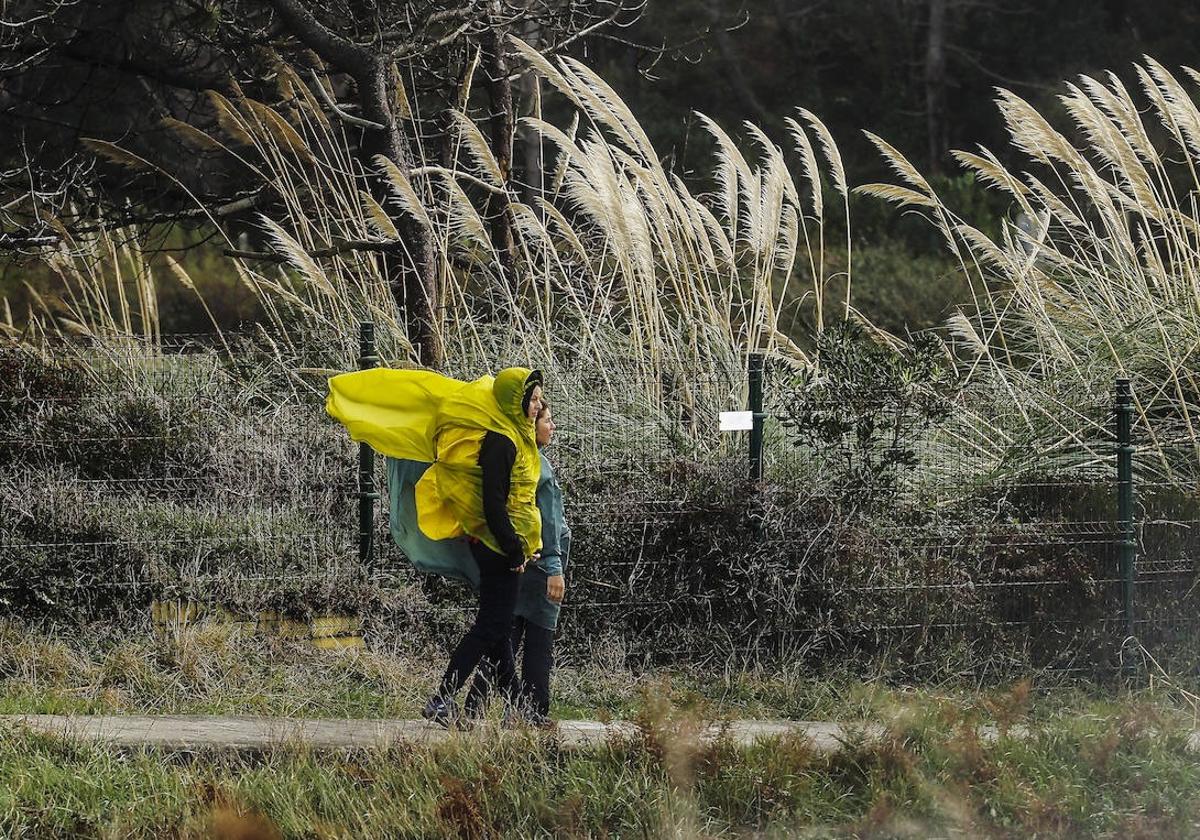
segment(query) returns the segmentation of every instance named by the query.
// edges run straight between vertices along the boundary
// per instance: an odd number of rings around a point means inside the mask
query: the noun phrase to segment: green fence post
[[[375,453],[366,443],[360,443],[359,448],[358,490],[359,504],[359,554],[360,562],[369,567],[373,562],[374,507],[380,495],[374,491]],[[360,325],[360,354],[358,360],[359,370],[374,368],[378,362],[375,346],[374,324],[370,321],[363,321]]]
[[[1122,615],[1125,633],[1125,641],[1135,638],[1135,567],[1137,546],[1134,519],[1134,482],[1132,461],[1134,450],[1132,437],[1133,405],[1130,379],[1122,378],[1116,381],[1115,417],[1116,429],[1117,493],[1118,545],[1120,573],[1122,584]]]
[[[751,352],[748,358],[749,409],[752,413],[752,423],[749,446],[750,470],[750,478],[755,481],[760,481],[763,476],[763,427],[765,416],[763,409],[763,391],[764,357],[763,353]]]

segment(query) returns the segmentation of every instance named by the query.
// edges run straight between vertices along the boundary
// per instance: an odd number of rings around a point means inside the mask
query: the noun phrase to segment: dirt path
[[[421,720],[349,719],[303,719],[213,716],[108,716],[0,715],[0,732],[10,726],[85,740],[99,741],[127,747],[148,746],[177,750],[208,748],[259,749],[291,744],[321,749],[385,747],[401,743],[432,743],[455,737],[472,738],[506,736],[513,734],[489,722],[467,732],[451,732]],[[737,744],[748,745],[759,739],[793,734],[807,739],[816,750],[835,751],[848,737],[880,735],[882,727],[867,725],[848,727],[833,723],[790,721],[737,721],[709,726],[692,734],[711,739],[722,734]],[[562,721],[545,736],[558,738],[564,746],[576,748],[600,745],[616,738],[637,736],[638,728],[629,722],[600,723],[596,721],[572,720]]]
[[[214,716],[108,716],[0,715],[0,736],[8,729],[18,727],[75,739],[107,743],[123,747],[153,747],[171,750],[221,749],[260,750],[289,745],[324,750],[389,747],[401,744],[432,744],[452,738],[513,737],[514,733],[488,721],[466,732],[451,732],[422,720],[373,719],[311,719]],[[725,738],[739,745],[750,745],[757,741],[787,735],[804,739],[814,751],[828,753],[838,750],[848,741],[879,738],[886,734],[886,727],[876,723],[845,724],[810,721],[742,720],[714,724],[692,731],[681,731],[677,737]],[[639,730],[633,723],[565,720],[543,736],[557,739],[567,748],[597,747],[615,739],[637,737]],[[983,726],[978,730],[983,741],[995,740],[1001,734],[995,727]],[[1188,743],[1191,750],[1200,752],[1200,731],[1190,733]],[[1014,725],[1007,733],[1018,738],[1028,735],[1028,728]]]

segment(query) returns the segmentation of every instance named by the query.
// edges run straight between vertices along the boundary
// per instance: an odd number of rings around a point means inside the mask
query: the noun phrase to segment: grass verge
[[[643,735],[585,751],[560,749],[553,740],[521,735],[495,740],[457,739],[435,746],[321,755],[290,747],[252,756],[205,753],[184,755],[115,750],[15,732],[0,733],[0,833],[7,837],[177,837],[260,838],[441,837],[1191,837],[1200,824],[1200,768],[1182,732],[1132,713],[1115,720],[1083,716],[1025,737],[981,741],[966,718],[939,713],[911,717],[877,742],[851,743],[834,755],[817,754],[799,740],[770,740],[745,749],[721,742],[701,746],[683,736],[693,717],[661,703],[642,707]]]
[[[399,647],[320,652],[308,644],[243,632],[226,624],[203,624],[168,637],[92,628],[70,637],[46,633],[24,624],[0,622],[0,714],[43,713],[78,714],[213,714],[299,717],[414,718],[440,676],[446,652]],[[634,672],[600,650],[594,658],[563,660],[554,669],[554,715],[559,718],[636,719],[652,700],[710,720],[783,718],[800,720],[889,721],[930,714],[955,716],[1002,728],[1016,723],[1047,724],[1082,716],[1108,720],[1132,708],[1142,709],[1147,717],[1184,728],[1200,728],[1195,684],[1159,679],[1139,690],[1068,680],[1047,672],[1011,683],[985,685],[957,680],[911,685],[871,673],[829,670],[817,674],[800,665],[677,667]]]

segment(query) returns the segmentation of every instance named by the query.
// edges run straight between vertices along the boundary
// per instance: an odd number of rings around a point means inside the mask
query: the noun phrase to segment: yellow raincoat
[[[470,534],[498,553],[504,553],[485,522],[482,499],[482,473],[478,463],[480,443],[488,430],[504,435],[514,443],[517,453],[511,477],[507,511],[528,557],[541,548],[541,517],[535,501],[540,469],[534,422],[525,415],[521,405],[527,381],[535,374],[526,368],[506,368],[497,374],[466,383],[428,371],[378,368],[331,377],[325,411],[345,426],[355,441],[365,442],[379,453],[395,458],[431,463],[415,487],[418,527],[432,541]]]

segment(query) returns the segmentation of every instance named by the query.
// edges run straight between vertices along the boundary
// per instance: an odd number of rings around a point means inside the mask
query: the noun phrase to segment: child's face
[[[537,419],[536,428],[536,438],[538,446],[545,446],[550,442],[556,427],[553,421],[551,410],[547,407]]]
[[[529,420],[536,420],[538,413],[542,407],[543,388],[539,385],[534,387],[531,393],[527,411],[527,416]]]

